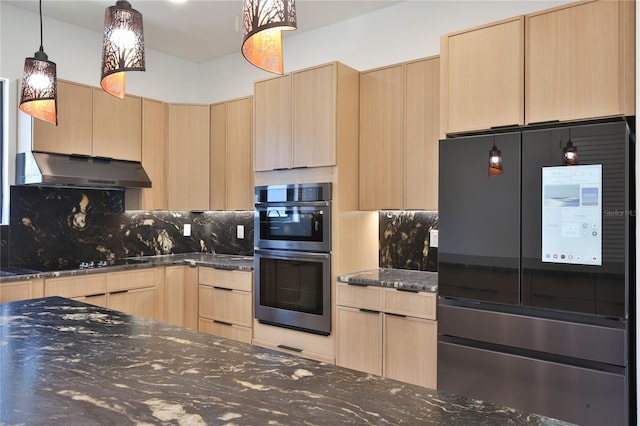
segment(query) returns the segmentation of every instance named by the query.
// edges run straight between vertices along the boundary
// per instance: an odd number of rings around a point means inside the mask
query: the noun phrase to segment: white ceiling
[[[167,0],[129,0],[132,7],[142,13],[146,47],[197,63],[207,62],[232,53],[239,52],[242,40],[241,18],[243,0],[187,0],[180,3]],[[298,30],[289,32],[283,32],[283,39],[306,31],[325,26],[386,7],[406,0],[297,0],[296,5]],[[115,5],[115,0],[43,0],[42,5],[42,15],[98,32],[103,30],[105,9],[109,6]],[[0,0],[4,3],[33,12],[38,14],[38,0]],[[46,26],[44,32],[46,37]]]

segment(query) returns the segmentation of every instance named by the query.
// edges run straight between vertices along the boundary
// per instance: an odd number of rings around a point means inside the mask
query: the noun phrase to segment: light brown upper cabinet
[[[209,187],[210,177],[209,173],[210,157],[210,105],[174,104],[168,104],[168,111],[167,179],[168,195],[168,209],[173,210],[209,210]]]
[[[360,210],[409,209],[437,210],[438,164],[439,91],[439,57],[432,57],[362,72],[360,76]]]
[[[291,160],[292,129],[291,124],[291,75],[287,74],[283,76],[256,82],[254,86],[254,171],[261,171],[290,168]]]
[[[253,101],[251,96],[212,105],[210,121],[211,132],[210,160],[211,164],[210,181],[210,210],[252,210],[254,206],[253,194],[254,186],[252,163],[252,117]]]
[[[353,105],[357,105],[358,81],[358,72],[338,62],[333,62],[298,71],[282,77],[256,82],[254,89],[255,117],[255,126],[254,171],[261,171],[313,167],[336,166],[339,140],[357,136],[357,123],[338,123],[338,116],[342,116],[342,111],[351,111]]]
[[[32,134],[27,136],[32,139],[26,142],[25,150],[31,148],[36,151],[70,154],[92,155],[92,87],[63,80],[57,80],[57,104],[58,126],[38,119],[34,119],[23,113],[19,112],[19,116],[26,125],[31,127]]]
[[[141,97],[127,95],[123,101],[106,93],[102,89],[62,80],[58,80],[58,126],[39,120],[33,119],[25,114],[20,114],[21,120],[31,120],[30,148],[37,151],[67,154],[75,154],[135,161],[142,161],[142,140]]]
[[[93,150],[93,156],[113,158],[134,161],[142,161],[142,106],[141,97],[126,95],[124,100],[117,98],[98,88],[93,88],[93,126],[92,130]]]
[[[303,167],[332,166],[336,164],[335,148],[336,140],[336,108],[337,64],[335,63],[293,73],[293,160],[291,167]]]
[[[471,29],[444,35],[441,40],[441,85],[442,89],[441,112],[441,136],[502,126],[533,124],[542,122],[576,120],[635,114],[635,2],[618,0],[599,0],[573,3]]]
[[[167,206],[165,171],[166,143],[166,118],[165,103],[149,99],[142,99],[142,164],[152,183],[152,187],[148,188],[142,189],[141,196],[142,208],[146,210],[166,210]]]
[[[525,106],[527,124],[552,120],[570,120],[635,114],[635,1],[594,1],[582,3],[575,3],[525,16],[526,39],[525,75],[526,87]]]
[[[441,39],[441,124],[445,133],[456,133],[501,126],[524,124],[524,17],[518,17],[445,35]]]

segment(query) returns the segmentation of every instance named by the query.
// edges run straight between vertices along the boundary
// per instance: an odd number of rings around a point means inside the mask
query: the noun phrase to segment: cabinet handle
[[[126,293],[130,290],[119,290],[121,291],[116,291],[108,293],[111,295]]]
[[[554,120],[550,120],[535,122],[528,123],[528,125],[542,125],[546,124],[559,123],[559,120],[555,119]]]
[[[228,326],[232,326],[234,324],[218,320],[212,320],[213,323],[215,323]]]
[[[368,309],[362,308],[360,308],[359,311],[364,313],[379,314],[380,314],[380,311]]]
[[[364,284],[352,282],[347,282],[347,285],[354,286],[362,287],[366,287],[370,286],[368,284]]]
[[[509,124],[507,125],[491,126],[490,129],[493,130],[502,129],[506,129],[511,128],[518,127],[518,124]]]
[[[104,296],[107,294],[105,293],[98,293],[96,294],[86,295],[85,298],[90,298]]]
[[[302,349],[296,348],[291,346],[280,344],[276,347],[283,349],[290,350],[296,352],[302,352]]]
[[[272,170],[277,171],[288,170],[290,169],[286,167],[282,167],[280,168],[275,168]]]
[[[400,291],[414,293],[419,293],[419,290],[415,289],[407,288],[396,288],[397,291]]]
[[[309,167],[307,166],[297,166],[290,168],[294,170],[297,169],[305,169]]]
[[[221,287],[217,286],[213,286],[214,289],[222,290],[227,291],[233,291],[233,289],[229,288]]]
[[[387,312],[384,314],[397,317],[405,318],[408,316],[401,314],[399,314]]]

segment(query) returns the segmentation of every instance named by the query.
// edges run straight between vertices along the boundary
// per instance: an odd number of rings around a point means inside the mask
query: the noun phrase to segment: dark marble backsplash
[[[124,191],[51,187],[13,186],[10,195],[10,221],[8,233],[8,246],[9,266],[43,269],[59,269],[74,268],[82,261],[114,260],[126,257],[196,252],[253,255],[253,211],[211,211],[199,213],[184,211],[124,211]],[[244,226],[245,239],[236,239],[236,229],[238,225]],[[191,223],[191,236],[183,237],[183,226]]]
[[[430,231],[438,229],[438,212],[422,211],[380,211],[379,216],[379,266],[385,268],[407,269],[425,271],[437,271],[437,248],[430,246]]]

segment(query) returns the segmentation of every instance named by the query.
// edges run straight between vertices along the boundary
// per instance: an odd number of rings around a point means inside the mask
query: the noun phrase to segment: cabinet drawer
[[[199,285],[199,312],[200,316],[229,323],[250,327],[252,320],[252,302],[251,293],[242,291],[221,289],[208,286]]]
[[[0,303],[44,297],[44,283],[43,279],[35,279],[31,280],[0,284]]]
[[[73,298],[73,300],[89,304],[106,308],[108,307],[107,302],[107,298],[106,294],[96,294],[96,295],[76,297]]]
[[[407,292],[394,289],[384,289],[384,311],[386,312],[416,317],[431,319],[436,319],[436,294],[425,292]]]
[[[199,331],[235,340],[246,343],[251,343],[252,333],[251,328],[225,323],[216,322],[215,320],[199,317]]]
[[[252,291],[252,272],[232,270],[224,270],[206,267],[199,267],[199,283],[213,286],[245,291]]]
[[[106,293],[106,275],[102,273],[97,274],[85,275],[69,277],[45,279],[45,297],[52,296],[58,296],[70,298],[75,298],[89,295],[102,294]]]
[[[253,327],[254,336],[252,342],[252,344],[316,360],[333,364],[335,363],[335,355],[334,350],[335,346],[333,335],[327,336],[319,335],[260,323],[256,320]]]
[[[107,273],[107,291],[110,292],[133,289],[139,288],[152,287],[156,286],[156,268],[152,268],[148,269],[144,269]]]
[[[359,286],[337,283],[337,289],[336,302],[338,305],[375,310],[382,310],[382,288],[370,286]]]

